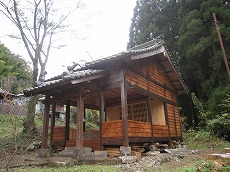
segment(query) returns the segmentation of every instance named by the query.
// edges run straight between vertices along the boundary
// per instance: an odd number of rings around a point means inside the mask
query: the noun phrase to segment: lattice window
[[[140,103],[139,103],[128,105],[128,120],[132,120],[144,122],[147,122],[147,104],[144,102]],[[120,113],[120,119],[122,119],[122,116],[121,107],[119,107]]]
[[[144,103],[134,104],[133,107],[133,116],[135,121],[139,121],[146,122],[147,120],[147,109],[145,101]]]

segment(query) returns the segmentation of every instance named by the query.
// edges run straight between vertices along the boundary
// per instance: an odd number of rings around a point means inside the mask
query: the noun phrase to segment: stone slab
[[[230,153],[230,148],[224,148],[223,152],[224,150],[224,153]]]
[[[102,158],[103,156],[104,158],[108,157],[108,151],[94,151],[93,156],[96,157]]]
[[[121,146],[120,149],[120,155],[122,156],[126,156],[131,155],[131,147],[127,147]]]
[[[92,148],[86,147],[84,147],[80,149],[74,149],[73,152],[73,158],[80,160],[82,160],[88,157],[92,157],[93,153],[92,155]]]
[[[39,149],[38,152],[38,157],[41,158],[46,158],[50,157],[50,150],[48,149]]]
[[[137,157],[135,156],[120,156],[119,159],[121,159],[122,163],[125,164],[131,164],[137,161]]]

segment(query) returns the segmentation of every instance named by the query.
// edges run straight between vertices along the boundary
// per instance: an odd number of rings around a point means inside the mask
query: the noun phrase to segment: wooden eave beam
[[[176,92],[178,92],[178,94],[187,94],[184,90],[180,90]]]
[[[53,84],[49,84],[46,86],[39,86],[34,90],[27,92],[23,93],[27,96],[30,96],[40,94],[46,95],[48,92],[51,95],[59,92],[55,90],[59,90],[66,89],[76,88],[75,84],[85,84],[86,87],[90,87],[91,84],[90,84],[93,80],[101,78],[109,74],[107,73],[100,73],[102,74],[88,76],[86,77],[74,80],[69,80],[61,82],[60,82]],[[95,88],[99,90],[100,88],[99,86],[95,86],[98,84],[95,84],[94,87]]]
[[[182,83],[179,81],[173,81],[171,82],[173,85],[177,85]]]
[[[106,73],[100,73],[102,74],[93,75],[81,78],[77,79],[71,80],[71,84],[78,84],[84,82],[91,82],[93,80],[104,77],[108,74]]]
[[[171,66],[168,60],[163,60],[165,61],[160,61],[160,64],[164,66],[166,65],[170,65]]]

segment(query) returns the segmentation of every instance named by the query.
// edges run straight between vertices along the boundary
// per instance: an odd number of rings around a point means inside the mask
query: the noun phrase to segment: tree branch
[[[15,15],[16,17],[16,22],[17,20],[19,30],[22,37],[22,39],[24,43],[28,53],[32,61],[34,61],[34,58],[29,48],[29,46],[27,40],[29,39],[27,39],[25,34],[23,30],[23,27],[22,26],[18,15],[17,4],[16,0],[13,0],[14,8]]]

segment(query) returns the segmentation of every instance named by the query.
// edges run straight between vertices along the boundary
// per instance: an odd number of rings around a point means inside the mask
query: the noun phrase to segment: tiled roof
[[[62,83],[73,80],[73,79],[77,79],[84,78],[84,77],[93,75],[102,73],[105,71],[101,70],[96,70],[86,69],[88,70],[76,71],[72,73],[65,72],[61,75],[55,77],[45,81],[41,83],[37,83],[37,86],[25,89],[24,92],[25,93],[38,89],[44,87],[55,85],[59,83]]]
[[[139,54],[152,51],[160,47],[164,42],[162,40],[158,39],[155,39],[153,40],[140,45],[136,46],[135,47],[122,52],[114,55],[99,59],[91,62],[87,62],[81,69],[86,69],[95,65],[102,64],[100,63],[106,62],[112,60],[116,60],[120,58],[127,57],[130,55]]]
[[[76,69],[71,72],[63,72],[63,74],[54,77],[47,80],[42,83],[38,83],[35,87],[24,90],[25,94],[35,90],[43,89],[42,88],[51,86],[56,84],[63,83],[70,81],[74,79],[78,79],[83,78],[90,75],[99,74],[105,72],[101,69],[103,69],[102,65],[105,64],[114,64],[111,62],[122,59],[123,60],[129,60],[131,55],[137,55],[142,54],[156,50],[160,48],[165,43],[161,40],[159,39],[155,39],[153,40],[145,43],[132,48],[117,54],[100,59],[90,62],[85,63],[85,65],[77,69]],[[180,82],[185,90],[189,90],[185,87],[185,85],[180,76],[177,70],[175,70],[177,76]],[[175,68],[175,67],[172,62],[169,58],[169,63]]]

